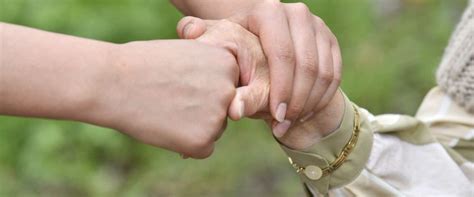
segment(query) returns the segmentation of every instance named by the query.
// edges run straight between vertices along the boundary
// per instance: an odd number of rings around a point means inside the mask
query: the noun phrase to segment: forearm
[[[101,80],[100,75],[109,63],[109,49],[113,44],[57,34],[9,24],[0,23],[1,43],[0,50],[0,114],[74,120],[87,121],[92,121],[86,114],[90,115],[94,113],[94,98],[98,96]]]
[[[240,10],[250,7],[258,3],[262,2],[262,0],[235,0],[231,1],[227,0],[226,1],[218,0],[170,0],[180,11],[186,15],[195,16],[200,18],[211,19],[219,19],[226,18],[234,14]]]

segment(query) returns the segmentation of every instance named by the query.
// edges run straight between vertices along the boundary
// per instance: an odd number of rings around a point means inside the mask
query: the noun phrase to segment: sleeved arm
[[[361,172],[364,166],[367,161],[372,147],[373,135],[368,122],[367,117],[359,112],[359,108],[350,102],[348,98],[344,96],[345,102],[344,113],[342,121],[337,130],[325,137],[318,143],[309,148],[306,152],[293,150],[283,145],[281,146],[288,156],[296,169],[301,179],[305,184],[309,191],[321,193],[327,193],[329,189],[342,186],[354,180]],[[349,149],[350,153],[343,153],[344,149]],[[336,163],[341,160],[345,160],[342,165]]]
[[[428,126],[420,120],[409,116],[388,114],[379,116],[374,116],[364,109],[358,107],[345,98],[345,109],[343,119],[338,129],[306,151],[293,150],[283,145],[281,147],[290,159],[290,161],[301,180],[309,196],[329,195],[334,196],[439,196],[473,196],[474,164],[464,158],[454,150],[444,146],[433,137]],[[342,155],[345,159],[341,165],[334,165]],[[353,143],[353,149],[348,153],[342,153]]]

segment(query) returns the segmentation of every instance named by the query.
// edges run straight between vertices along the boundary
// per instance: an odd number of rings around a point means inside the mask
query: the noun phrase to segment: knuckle
[[[313,57],[306,57],[304,61],[302,61],[301,65],[300,63],[300,67],[304,70],[301,70],[308,76],[316,76],[318,72],[318,68],[316,64],[316,59]]]
[[[189,141],[189,146],[191,150],[195,150],[190,153],[192,154],[197,154],[202,152],[209,148],[213,143],[215,141],[209,136],[211,135],[207,135],[205,136],[195,137],[195,138]]]
[[[227,115],[227,109],[224,107],[222,107],[214,113],[215,115],[211,118],[210,119],[210,123],[211,127],[209,128],[212,128],[217,131],[217,130],[221,128]],[[227,102],[226,103],[227,105]]]
[[[292,119],[297,117],[302,111],[304,107],[304,105],[299,102],[298,103],[294,103],[289,106],[288,113],[289,118],[291,118]]]
[[[337,38],[331,31],[330,40],[334,43],[332,44],[339,45],[339,43]]]
[[[223,94],[226,95],[230,94],[234,91],[235,87],[235,84],[238,79],[239,75],[239,68],[237,64],[235,64],[234,60],[225,60],[217,69],[221,75],[214,79],[208,79],[211,81],[220,80],[220,83],[216,83],[215,86],[219,90],[219,94]]]
[[[227,77],[229,76],[224,76],[221,82],[214,88],[212,88],[213,94],[217,96],[214,98],[216,98],[220,100],[224,100],[226,101],[230,100],[235,96],[236,92],[235,86],[232,80]]]
[[[271,9],[280,8],[282,6],[281,2],[273,0],[269,0],[265,1],[264,5],[261,6],[263,6]]]
[[[232,85],[234,84],[229,84],[225,89],[223,92],[223,95],[224,99],[230,102],[231,99],[233,99],[236,93],[236,90],[234,86]],[[223,111],[224,115],[226,115],[225,113],[227,112]]]
[[[296,13],[303,14],[307,15],[306,14],[310,13],[310,12],[309,8],[305,4],[301,2],[296,2],[298,3],[292,3],[291,5]]]
[[[228,106],[230,102],[230,99],[225,99],[227,100],[222,100],[218,103],[214,104],[216,106],[211,109],[209,109],[208,114],[213,114],[211,115],[206,117],[206,121],[204,122],[206,130],[210,131],[204,136],[205,140],[207,140],[212,142],[214,139],[215,134],[216,132],[217,134],[224,124],[227,116],[227,107],[225,106]]]
[[[214,149],[212,146],[206,146],[208,147],[198,148],[190,150],[192,152],[189,155],[194,158],[197,159],[204,159],[209,157],[213,153]]]
[[[323,19],[318,16],[314,16],[314,19],[317,25],[320,26],[326,26],[326,25]]]
[[[336,74],[338,75],[335,75],[333,79],[334,83],[338,86],[341,84],[342,78],[340,74]]]
[[[295,56],[293,50],[286,46],[289,46],[287,45],[283,46],[281,46],[277,51],[277,53],[276,57],[278,61],[289,63],[293,63],[294,65],[295,60]]]
[[[328,85],[332,82],[334,77],[333,76],[332,72],[328,71],[324,71],[326,72],[321,72],[320,79],[321,77],[322,82],[326,85]]]

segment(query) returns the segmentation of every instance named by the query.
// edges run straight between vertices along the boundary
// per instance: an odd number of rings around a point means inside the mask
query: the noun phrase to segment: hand
[[[281,122],[285,119],[294,122],[297,117],[311,114],[311,110],[319,110],[329,103],[340,84],[342,60],[337,39],[321,19],[311,13],[306,5],[302,3],[293,3],[287,4],[272,0],[266,0],[229,18],[229,20],[238,23],[259,37],[262,46],[269,63],[271,84],[270,93],[270,109],[276,120]],[[286,116],[284,112],[286,104],[288,104]]]
[[[257,118],[271,119],[268,106],[269,91],[269,71],[266,59],[257,37],[239,25],[235,23],[225,20],[216,21],[212,20],[204,20],[192,17],[185,17],[178,24],[177,30],[180,37],[185,37],[189,39],[193,39],[208,44],[224,48],[233,53],[236,58],[239,65],[240,72],[239,85],[242,87],[237,88],[235,96],[229,109],[229,117],[234,120],[238,120],[243,117],[250,116]],[[190,22],[194,25],[192,29],[185,29]]]
[[[236,24],[225,20],[216,21],[208,20],[202,20],[198,18],[190,17],[186,17],[180,21],[177,30],[181,37],[194,38],[199,41],[204,43],[222,47],[229,49],[237,58],[241,72],[240,77],[241,87],[237,88],[237,92],[229,109],[229,116],[233,119],[238,119],[243,116],[250,116],[263,119],[276,130],[278,129],[269,112],[269,101],[268,96],[270,91],[269,70],[264,54],[257,37]],[[320,109],[311,117],[297,117],[307,119],[307,121],[298,121],[291,125],[288,132],[284,135],[278,137],[279,141],[288,146],[297,149],[303,149],[313,144],[322,137],[327,135],[337,127],[342,117],[343,109],[343,102],[341,94],[337,93],[329,102],[329,104]],[[194,28],[186,30],[187,23],[192,23]]]
[[[271,85],[270,90],[270,111],[272,115],[279,123],[274,126],[278,128],[273,130],[275,136],[283,136],[291,124],[296,122],[299,116],[307,119],[326,106],[331,100],[340,84],[342,61],[339,46],[335,37],[322,20],[318,17],[313,15],[305,5],[301,3],[286,4],[275,1],[263,1],[248,8],[227,19],[239,24],[258,36],[265,55],[268,59]],[[188,17],[181,20],[179,27],[183,32],[187,30],[189,34],[179,33],[180,37],[190,39],[198,37],[205,29],[199,24],[194,24],[193,17]],[[246,78],[241,76],[241,82]]]
[[[234,57],[231,53],[223,49],[189,40],[190,41],[152,41],[127,43],[115,48],[112,53],[116,63],[107,72],[103,80],[106,85],[102,90],[103,94],[101,102],[104,109],[101,115],[105,120],[101,120],[100,124],[116,129],[145,143],[174,151],[190,157],[199,158],[206,158],[213,152],[214,142],[218,139],[225,128],[228,107],[235,93],[235,88],[238,78],[238,67]]]

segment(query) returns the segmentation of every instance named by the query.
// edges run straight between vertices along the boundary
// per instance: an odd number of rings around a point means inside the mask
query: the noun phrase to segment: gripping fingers
[[[309,98],[306,103],[302,115],[303,118],[309,114],[316,109],[317,105],[321,102],[324,96],[330,87],[333,81],[334,77],[334,65],[330,39],[327,36],[323,29],[325,26],[324,22],[318,17],[314,16],[314,26],[316,34],[316,43],[318,51],[318,61],[319,71],[312,91]]]
[[[313,26],[312,15],[308,8],[302,3],[292,3],[285,7],[287,11],[287,15],[290,26],[295,49],[296,61],[296,65],[294,77],[293,88],[291,99],[287,113],[287,119],[293,121],[298,117],[303,110],[303,108],[309,97],[317,76],[318,70],[318,52],[316,44],[316,37]]]
[[[328,88],[328,89],[323,96],[321,100],[316,108],[316,110],[322,109],[323,108],[331,101],[340,85],[341,80],[342,76],[342,58],[340,48],[336,38],[330,30],[326,27],[325,27],[324,31],[331,44],[331,51],[333,63],[333,77],[331,83]]]
[[[285,119],[287,108],[292,93],[294,69],[295,69],[295,52],[288,22],[283,5],[279,2],[271,2],[273,3],[268,3],[266,8],[259,12],[249,20],[249,27],[252,32],[259,36],[265,54],[268,60],[270,71],[270,110],[275,119],[282,123]]]

